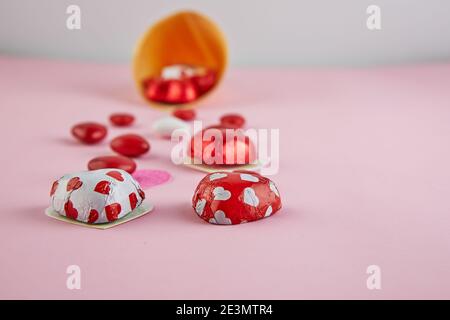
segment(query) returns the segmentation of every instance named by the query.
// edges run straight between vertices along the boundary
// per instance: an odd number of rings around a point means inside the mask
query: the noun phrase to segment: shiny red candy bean
[[[114,126],[123,127],[132,125],[135,119],[135,118],[132,114],[124,113],[115,113],[110,116],[110,121]]]
[[[145,95],[148,99],[152,101],[170,104],[174,104],[187,103],[196,100],[198,96],[196,88],[194,84],[188,79],[175,79],[167,80],[156,78],[145,81]]]
[[[245,118],[238,114],[225,114],[227,115],[223,115],[220,119],[220,122],[223,127],[232,128],[242,128],[245,124]]]
[[[195,110],[189,109],[178,109],[173,112],[173,116],[185,121],[190,121],[196,118],[196,114]]]
[[[86,122],[84,123],[80,123],[72,127],[71,132],[74,137],[80,141],[86,144],[93,144],[97,143],[101,141],[106,137],[107,133],[107,128],[103,125],[98,123],[90,122]]]
[[[88,169],[93,170],[109,168],[121,169],[131,174],[136,170],[136,162],[131,159],[127,157],[123,156],[102,156],[91,159],[88,163]]]
[[[128,134],[122,135],[117,137],[112,140],[110,145],[113,150],[118,153],[125,156],[130,157],[137,157],[146,153],[150,150],[150,145],[148,141],[144,138],[138,135],[134,134]]]

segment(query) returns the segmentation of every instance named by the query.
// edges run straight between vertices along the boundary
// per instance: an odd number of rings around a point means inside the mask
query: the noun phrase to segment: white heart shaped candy
[[[170,138],[173,132],[174,131],[178,129],[182,130],[186,130],[189,131],[190,126],[184,121],[181,120],[175,117],[170,116],[168,117],[160,118],[153,123],[153,130],[159,135],[166,138]]]

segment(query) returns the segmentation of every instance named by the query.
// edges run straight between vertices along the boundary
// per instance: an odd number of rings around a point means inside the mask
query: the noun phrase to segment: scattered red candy
[[[124,113],[115,113],[110,116],[110,122],[115,126],[122,127],[129,126],[134,122],[135,118],[132,114]]]
[[[125,134],[127,135],[122,135],[115,138],[111,141],[110,145],[113,150],[118,153],[125,156],[132,157],[137,157],[142,155],[146,153],[150,150],[150,145],[146,139],[138,135],[134,134]]]
[[[241,128],[244,126],[245,122],[245,118],[238,114],[225,114],[227,115],[223,115],[220,119],[220,122],[223,127],[232,128]]]
[[[121,169],[131,174],[135,171],[137,166],[135,162],[131,159],[127,157],[123,156],[101,156],[92,159],[88,163],[88,169],[91,170],[103,169],[108,168],[112,168]]]
[[[236,165],[253,163],[256,159],[256,151],[253,142],[240,130],[225,128],[218,126],[212,126],[205,129],[198,133],[191,139],[190,146],[190,154],[191,158],[197,159],[202,161],[202,164],[211,165]],[[216,133],[223,140],[220,142],[215,142]]]
[[[279,192],[274,183],[270,180],[255,172],[241,170],[230,172],[216,172],[209,174],[202,179],[197,187],[192,200],[192,206],[199,217],[208,222],[214,224],[225,225],[238,224],[258,220],[272,215],[278,211],[281,207],[281,201]]]
[[[195,110],[191,109],[176,109],[178,110],[174,110],[173,115],[174,116],[182,120],[186,121],[190,121],[196,118],[196,114]]]
[[[98,143],[106,137],[107,133],[107,128],[103,125],[98,123],[92,122],[81,123],[76,125],[72,127],[71,132],[74,137],[80,141],[86,144],[91,144]]]

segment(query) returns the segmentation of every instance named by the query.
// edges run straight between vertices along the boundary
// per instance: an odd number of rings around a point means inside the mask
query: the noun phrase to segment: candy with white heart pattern
[[[216,172],[209,174],[202,179],[197,187],[192,200],[192,204],[196,214],[204,220],[212,224],[226,225],[243,223],[258,220],[272,215],[281,209],[281,201],[279,192],[274,183],[269,179],[255,172],[239,170],[231,172]]]
[[[139,206],[140,206],[145,196],[139,185],[130,174],[123,170],[117,169],[101,169],[97,170],[87,171],[65,175],[53,183],[50,194],[51,198],[51,206],[54,211],[63,216],[86,223],[95,224],[112,222],[125,216]]]

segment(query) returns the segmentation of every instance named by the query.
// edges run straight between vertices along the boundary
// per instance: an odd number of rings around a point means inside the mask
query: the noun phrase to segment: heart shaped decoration
[[[259,199],[256,195],[255,191],[250,187],[246,187],[248,188],[245,188],[243,193],[244,195],[244,203],[245,203],[251,206],[256,207],[259,205]]]
[[[133,192],[129,194],[129,198],[130,206],[131,210],[134,210],[135,209],[138,202],[138,200],[136,194]]]
[[[72,201],[69,200],[65,203],[64,208],[64,209],[66,217],[73,219],[77,219],[78,215],[78,211],[74,208]]]
[[[121,211],[121,205],[118,203],[112,203],[112,204],[105,206],[105,210],[108,221],[113,221],[117,220],[119,215]]]
[[[82,185],[83,184],[79,177],[73,177],[68,181],[66,189],[68,192],[71,191],[79,189]]]
[[[273,210],[272,207],[273,206],[269,206],[266,211],[265,215],[263,216],[267,217],[271,215]]]
[[[277,188],[273,182],[271,180],[269,183],[270,190],[276,194],[276,196],[280,197],[278,196],[280,196]]]
[[[241,180],[253,182],[258,182],[259,180],[256,176],[245,173],[241,173],[240,176]]]
[[[223,211],[219,210],[214,213],[214,218],[212,218],[208,221],[213,224],[226,225],[231,225],[232,223],[230,219],[226,217],[225,213]]]
[[[164,170],[143,169],[139,170],[138,170],[132,175],[134,179],[138,182],[143,189],[145,189],[159,185],[168,182],[171,178],[171,174],[168,172]]]
[[[222,187],[216,187],[213,191],[214,196],[214,200],[225,201],[231,198],[231,192],[227,190],[226,190]]]
[[[211,181],[212,181],[226,177],[228,175],[225,173],[214,173],[212,174],[211,174],[209,178],[210,180]]]
[[[202,215],[206,202],[206,200],[205,199],[201,199],[197,201],[195,208],[196,213],[200,216]]]
[[[110,171],[105,174],[121,182],[125,181],[124,180],[123,176],[122,175],[119,171]]]
[[[108,195],[110,192],[110,182],[108,181],[103,180],[99,182],[98,182],[94,189],[94,191],[102,194]]]
[[[97,210],[93,209],[91,209],[89,214],[88,223],[95,223],[95,220],[96,222],[99,216],[99,214]]]
[[[50,195],[51,196],[53,196],[59,184],[58,185],[58,181],[54,181],[51,188]]]

